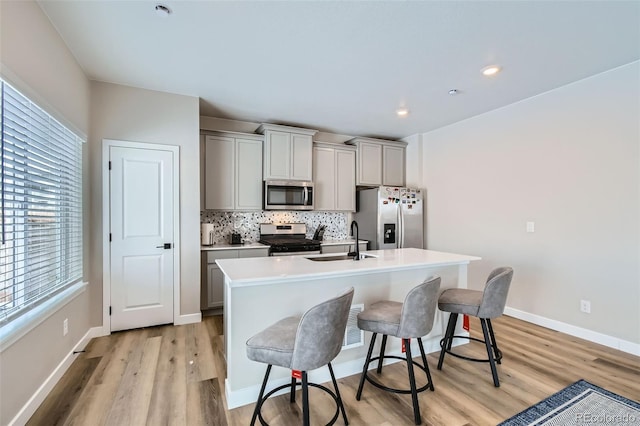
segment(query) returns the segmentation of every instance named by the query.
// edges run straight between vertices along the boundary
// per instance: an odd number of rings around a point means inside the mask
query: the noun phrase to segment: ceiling
[[[100,0],[66,1],[40,0],[40,4],[90,79],[154,90],[200,97],[200,115],[247,121],[288,124],[347,135],[398,138],[431,130],[489,111],[636,60],[640,59],[640,1],[339,1],[206,1],[162,0],[173,12],[164,19],[155,13],[156,1],[108,1]],[[504,70],[494,77],[484,77],[479,70],[490,64],[500,64]],[[395,111],[402,106],[410,110],[406,117],[398,117]],[[449,89],[458,89],[458,95],[448,95]]]

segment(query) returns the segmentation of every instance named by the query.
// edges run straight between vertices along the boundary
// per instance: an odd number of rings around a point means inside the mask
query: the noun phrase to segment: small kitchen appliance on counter
[[[206,223],[201,223],[201,246],[210,246],[214,244],[214,224]]]
[[[233,232],[235,233],[231,233],[230,242],[233,245],[237,245],[242,244],[241,234],[237,233]]]
[[[270,256],[284,256],[308,254],[320,254],[321,245],[319,241],[310,240],[306,238],[306,224],[302,223],[264,223],[260,225],[260,243],[270,246],[269,253]]]

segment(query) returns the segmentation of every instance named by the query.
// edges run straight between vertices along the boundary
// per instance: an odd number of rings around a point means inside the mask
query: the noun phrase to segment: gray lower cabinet
[[[201,261],[202,265],[201,278],[201,310],[205,310],[218,308],[222,308],[224,303],[224,275],[215,262],[218,259],[248,258],[257,257],[268,257],[268,247],[263,248],[214,250],[201,252]]]
[[[321,254],[336,253],[343,253],[352,251],[354,248],[353,244],[334,244],[330,245],[321,245]],[[360,242],[359,245],[360,252],[366,251],[368,242]]]

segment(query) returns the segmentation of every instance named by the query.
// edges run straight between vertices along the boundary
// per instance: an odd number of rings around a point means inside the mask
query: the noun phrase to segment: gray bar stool
[[[262,425],[267,425],[261,414],[261,406],[271,395],[290,386],[290,402],[295,403],[295,388],[300,385],[302,390],[303,425],[309,425],[309,413],[308,386],[318,388],[329,394],[336,403],[336,411],[328,426],[335,423],[341,410],[345,425],[348,421],[331,364],[331,362],[341,350],[354,291],[353,286],[335,297],[311,308],[300,317],[288,317],[277,322],[249,339],[246,344],[247,357],[254,361],[268,364],[251,422],[253,426],[257,417]],[[265,390],[272,365],[274,365],[301,372],[301,383],[292,377],[291,383],[277,387],[265,395]],[[308,383],[307,372],[325,365],[328,365],[335,392],[319,384]]]
[[[477,362],[489,362],[495,387],[500,387],[496,364],[501,364],[502,354],[498,347],[490,320],[503,314],[509,289],[513,274],[513,269],[509,267],[501,267],[493,270],[488,277],[483,291],[453,288],[445,290],[440,296],[438,303],[439,309],[450,314],[448,323],[444,338],[440,341],[441,349],[437,370],[442,370],[445,353],[467,360]],[[456,353],[451,350],[452,343],[455,338],[467,339],[485,343],[488,359],[480,359],[468,357]],[[479,339],[468,336],[454,336],[458,314],[464,314],[480,318],[484,340]]]
[[[373,385],[383,390],[395,393],[406,394],[411,394],[413,406],[415,424],[421,424],[420,411],[417,394],[427,389],[434,390],[433,384],[422,341],[422,337],[428,334],[432,330],[441,278],[436,276],[431,278],[414,288],[407,294],[403,303],[392,301],[380,301],[373,304],[358,315],[358,327],[363,330],[373,332],[358,389],[356,399],[360,401],[365,379]],[[385,358],[391,358],[403,360],[407,362],[410,389],[396,389],[387,387],[372,379],[368,372],[368,367],[371,362],[378,360],[377,373],[382,373],[382,363]],[[387,336],[394,336],[402,339],[406,352],[406,358],[397,356],[385,355]],[[423,365],[415,362],[412,358],[410,344],[410,338],[417,338],[422,359]],[[416,389],[414,370],[414,365],[424,371],[428,381],[426,385]],[[379,356],[371,358],[376,338],[378,333],[383,335]]]

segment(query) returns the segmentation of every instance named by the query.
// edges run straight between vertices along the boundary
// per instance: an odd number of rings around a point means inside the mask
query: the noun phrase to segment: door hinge
[[[110,170],[112,169],[112,165],[111,161],[108,161],[108,169]]]
[[[113,315],[112,314],[112,308],[113,307],[109,306],[109,316]]]
[[[109,242],[113,241],[112,240],[112,235],[113,234],[109,233]]]

